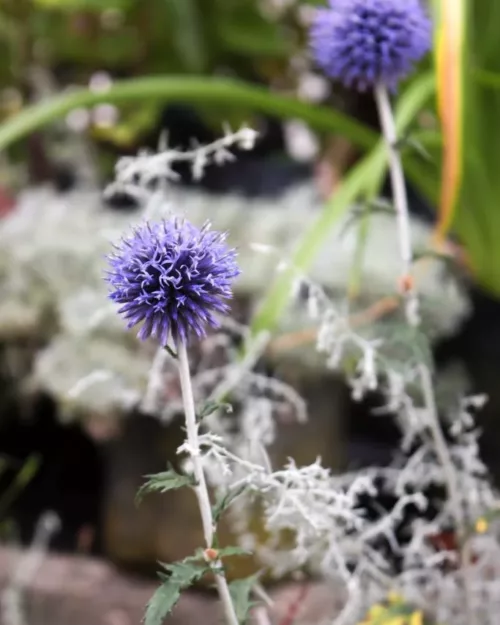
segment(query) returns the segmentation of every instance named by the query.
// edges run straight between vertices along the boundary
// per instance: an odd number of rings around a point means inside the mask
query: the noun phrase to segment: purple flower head
[[[214,313],[227,313],[229,308],[225,300],[232,297],[231,283],[240,272],[236,262],[236,251],[225,244],[225,234],[210,230],[209,223],[200,229],[186,221],[174,218],[157,223],[144,223],[138,227],[116,247],[114,253],[107,258],[111,269],[105,277],[110,286],[110,298],[121,305],[118,312],[127,319],[129,328],[142,323],[138,336],[142,341],[151,336],[156,337],[164,347],[170,335],[177,341],[185,342],[192,333],[201,338],[205,336],[207,326],[218,327],[219,323]]]
[[[310,44],[315,61],[328,76],[360,91],[364,91],[380,83],[391,89],[395,88],[399,81],[410,73],[414,64],[424,56],[431,46],[432,34],[431,22],[419,0],[329,0],[330,7],[318,10],[310,32]]]

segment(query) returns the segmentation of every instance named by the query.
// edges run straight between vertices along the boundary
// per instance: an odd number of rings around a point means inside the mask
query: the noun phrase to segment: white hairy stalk
[[[395,121],[387,88],[381,84],[375,87],[375,95],[382,131],[387,147],[389,167],[393,194],[393,202],[397,217],[399,242],[402,266],[401,280],[408,279],[407,288],[404,293],[406,298],[406,317],[408,324],[414,326],[419,324],[418,307],[418,296],[412,278],[413,255],[408,201]],[[457,472],[440,424],[435,398],[431,371],[427,365],[421,364],[419,368],[420,383],[430,431],[438,460],[442,467],[458,537],[462,542],[465,532],[465,522],[461,502]],[[467,571],[469,562],[462,552],[462,563],[465,575],[466,606],[470,616],[470,598],[471,594]]]
[[[201,460],[198,432],[198,426],[196,419],[195,406],[186,344],[179,340],[176,345],[183,403],[184,409],[188,448],[193,467],[196,484],[194,488],[197,499],[201,517],[206,548],[210,550],[213,546],[215,527],[207,483]],[[224,608],[226,619],[228,625],[238,625],[238,621],[232,601],[227,581],[223,572],[222,563],[217,559],[214,564],[218,571],[215,577],[218,593]]]
[[[406,315],[409,323],[415,326],[418,322],[418,302],[412,279],[413,263],[413,255],[410,218],[404,175],[398,144],[397,130],[387,88],[381,84],[375,86],[375,98],[383,135],[385,140],[388,154],[390,176],[393,193],[393,203],[396,214],[398,229],[398,238],[402,263],[401,272],[401,287],[406,299]]]

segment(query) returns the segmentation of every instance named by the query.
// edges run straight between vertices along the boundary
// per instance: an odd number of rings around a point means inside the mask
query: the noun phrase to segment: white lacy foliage
[[[256,136],[253,130],[243,128],[210,145],[184,152],[167,149],[157,154],[141,154],[138,158],[124,158],[117,165],[117,181],[108,191],[125,189],[144,203],[143,212],[114,211],[104,208],[98,192],[83,189],[60,195],[47,187],[28,190],[20,195],[17,210],[0,222],[0,339],[10,341],[28,338],[47,345],[35,357],[33,385],[48,391],[62,403],[67,418],[80,414],[120,415],[139,402],[147,386],[153,346],[139,344],[132,332],[127,332],[112,303],[107,300],[106,285],[101,278],[111,243],[144,216],[159,218],[174,209],[200,225],[209,217],[216,229],[230,231],[230,243],[238,247],[242,275],[236,285],[236,294],[250,294],[254,297],[266,289],[277,265],[275,256],[255,253],[251,244],[256,241],[267,249],[276,249],[281,259],[289,256],[298,239],[323,207],[312,184],[304,184],[287,192],[278,200],[251,200],[235,195],[212,197],[196,191],[181,190],[171,184],[173,162],[191,161],[194,176],[199,176],[208,163],[228,160],[231,146],[250,149]],[[430,261],[430,268],[419,287],[423,295],[423,320],[426,333],[433,337],[448,333],[466,315],[468,304],[457,283],[452,280],[443,285],[440,264]],[[374,302],[394,286],[398,271],[395,247],[387,243],[395,234],[393,218],[374,216],[366,254],[366,279],[362,294],[362,304]],[[342,223],[329,237],[311,272],[311,278],[333,292],[337,302],[343,298],[356,238],[355,228],[345,229]],[[426,227],[415,223],[416,244],[423,246],[429,233]],[[284,323],[283,329],[300,328],[304,318],[294,313]],[[147,183],[163,178],[159,191],[148,190]]]
[[[430,522],[418,517],[409,525],[403,541],[398,528],[409,505],[424,513],[429,504],[423,493],[430,485],[446,485],[446,477],[423,427],[418,426],[413,436],[419,436],[422,444],[403,462],[399,458],[389,468],[374,468],[335,477],[317,461],[310,466],[298,467],[292,459],[282,469],[272,470],[263,445],[254,440],[245,446],[242,441],[235,451],[229,438],[209,432],[201,433],[200,440],[205,470],[220,494],[235,493],[230,517],[240,535],[242,546],[254,550],[278,577],[304,567],[332,578],[337,585],[341,580],[346,586],[349,598],[344,611],[334,622],[355,625],[370,605],[384,599],[389,591],[399,591],[407,600],[424,609],[432,609],[439,621],[469,625],[465,615],[464,588],[466,574],[474,580],[468,587],[470,608],[482,614],[484,623],[494,623],[498,598],[500,565],[498,559],[500,552],[496,522],[490,525],[488,535],[474,535],[468,545],[476,560],[467,567],[460,566],[457,551],[436,550],[434,539],[454,521],[449,499],[445,499]],[[497,498],[485,479],[486,471],[478,456],[476,431],[472,430],[469,409],[478,407],[484,398],[474,397],[462,402],[458,411],[453,414],[451,453],[460,484],[461,502],[468,528],[498,506]],[[384,480],[384,492],[394,493],[394,504],[386,509],[380,509],[378,519],[368,518],[360,504],[360,496],[376,498],[380,478]],[[255,512],[256,503],[262,511],[270,540],[264,545],[255,540],[247,523]],[[396,574],[393,560],[381,546],[388,546],[392,554],[400,559],[400,571]],[[184,444],[178,453],[189,451]]]
[[[480,460],[471,411],[480,407],[483,398],[463,399],[444,420],[450,441],[444,451],[435,436],[436,415],[422,384],[422,371],[428,376],[432,367],[428,340],[450,332],[467,311],[467,302],[455,280],[442,281],[442,264],[430,260],[418,283],[423,326],[412,330],[395,314],[388,322],[357,326],[343,299],[356,242],[356,233],[343,222],[327,242],[308,279],[299,276],[296,293],[306,294],[304,317],[292,312],[296,324],[312,318],[318,330],[317,349],[329,367],[345,370],[355,400],[376,389],[382,392],[402,432],[402,455],[389,467],[368,469],[334,477],[319,460],[308,466],[297,466],[292,458],[284,467],[272,467],[266,449],[277,437],[277,415],[290,408],[298,422],[307,418],[304,403],[291,388],[254,370],[264,344],[257,343],[244,362],[236,364],[236,350],[230,334],[246,337],[246,329],[234,324],[206,342],[197,355],[193,384],[198,401],[229,396],[235,404],[235,415],[229,420],[222,406],[197,424],[200,452],[184,442],[177,451],[189,459],[200,453],[205,471],[219,494],[232,497],[229,515],[245,546],[252,548],[276,575],[308,568],[344,584],[348,598],[343,612],[331,619],[337,625],[355,625],[371,604],[384,598],[388,590],[397,590],[421,608],[433,610],[440,621],[461,625],[496,622],[499,597],[500,552],[495,521],[489,524],[487,535],[473,534],[468,543],[470,562],[461,562],[456,553],[436,549],[433,538],[460,518],[467,530],[498,505],[496,496],[485,478],[486,470]],[[56,328],[48,347],[36,359],[35,372],[38,382],[61,400],[100,411],[121,410],[141,401],[144,410],[169,418],[182,407],[170,399],[180,396],[174,363],[160,351],[149,368],[155,350],[137,343],[108,305],[102,279],[103,257],[110,245],[136,218],[103,209],[92,195],[56,199],[46,190],[43,220],[37,219],[42,197],[38,191],[24,196],[18,210],[0,225],[0,300],[14,302],[25,318],[0,305],[0,332],[24,322],[24,331],[37,332],[49,313]],[[283,196],[281,203],[252,203],[237,197],[210,199],[200,194],[175,191],[170,185],[174,161],[190,161],[195,179],[209,162],[223,163],[230,158],[231,145],[250,149],[256,137],[246,127],[212,144],[181,153],[167,148],[158,153],[123,159],[118,163],[116,184],[109,192],[124,189],[144,203],[143,217],[156,218],[174,209],[199,224],[209,213],[216,228],[230,231],[234,244],[240,242],[244,289],[253,293],[264,289],[276,264],[273,254],[249,255],[249,242],[258,241],[283,259],[321,208],[309,187]],[[393,217],[374,217],[368,237],[361,308],[394,291],[400,271]],[[445,498],[429,521],[422,515],[401,532],[401,523],[410,508],[425,513],[430,505],[424,494],[430,485],[449,487],[450,470],[459,485],[458,499]],[[261,510],[270,540],[260,545],[249,529],[254,510]],[[381,485],[394,499],[370,518],[362,504],[378,495]],[[428,228],[415,222],[412,235],[415,249],[427,245]],[[107,391],[99,404],[98,387]]]
[[[245,547],[252,549],[277,576],[303,568],[324,574],[345,585],[348,597],[344,610],[334,618],[335,625],[355,625],[372,604],[383,599],[389,591],[398,591],[422,610],[431,607],[439,619],[453,619],[454,625],[470,625],[468,618],[494,614],[494,600],[485,609],[485,597],[495,597],[496,579],[490,581],[492,542],[498,552],[493,530],[489,537],[474,535],[468,542],[474,560],[464,563],[457,552],[437,549],[435,541],[441,532],[460,521],[464,531],[497,506],[496,496],[486,479],[486,470],[480,460],[471,411],[480,408],[485,398],[477,397],[461,400],[445,422],[450,440],[443,457],[442,441],[436,437],[436,408],[425,384],[432,367],[428,335],[435,337],[436,319],[440,319],[436,301],[442,301],[443,286],[437,278],[442,268],[435,266],[425,273],[434,277],[435,291],[420,283],[421,315],[427,326],[413,329],[395,314],[388,324],[353,324],[352,312],[335,297],[337,284],[332,285],[333,298],[327,297],[323,288],[314,281],[299,277],[296,290],[306,304],[306,315],[318,325],[317,351],[325,356],[327,366],[349,372],[348,361],[356,363],[348,377],[354,399],[361,399],[367,392],[379,390],[388,398],[383,410],[394,414],[402,434],[401,454],[390,467],[365,470],[335,477],[317,461],[311,465],[300,467],[292,459],[283,467],[273,468],[265,448],[276,439],[276,401],[293,404],[299,419],[303,412],[299,399],[286,387],[253,372],[253,365],[261,350],[259,345],[238,368],[232,361],[230,346],[226,345],[229,361],[221,366],[205,368],[194,376],[194,386],[200,396],[224,397],[230,390],[239,407],[237,424],[225,420],[222,408],[197,425],[199,450],[184,442],[177,452],[187,458],[183,467],[190,472],[191,459],[200,453],[205,472],[219,495],[231,498],[230,517]],[[425,495],[431,486],[449,488],[450,470],[460,487],[457,500],[448,495],[441,503],[430,502]],[[154,363],[146,401],[154,400],[169,362],[162,355]],[[251,533],[251,521],[257,509],[262,513],[269,539],[264,545]],[[381,489],[392,496],[393,504],[375,504],[376,516],[368,516],[362,502],[375,501]],[[362,302],[370,301],[379,292],[375,280],[369,280]],[[392,286],[397,283],[398,264],[395,258],[390,278]],[[382,253],[367,265],[368,275],[373,272]],[[447,320],[439,326],[439,334],[452,329]],[[411,522],[406,515],[410,509],[421,514]],[[332,267],[342,267],[341,256]],[[436,508],[426,521],[432,503]],[[265,242],[261,249],[274,249]]]

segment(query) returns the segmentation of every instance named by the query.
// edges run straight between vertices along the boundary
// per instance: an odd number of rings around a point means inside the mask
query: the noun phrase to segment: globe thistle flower
[[[118,312],[127,319],[129,328],[142,323],[138,336],[142,340],[155,336],[165,347],[170,336],[176,341],[185,342],[192,333],[201,338],[205,336],[207,327],[218,327],[217,313],[227,313],[229,308],[225,301],[232,296],[231,283],[240,272],[236,263],[236,251],[225,244],[225,234],[210,230],[210,225],[206,224],[200,229],[185,220],[173,218],[157,223],[144,223],[138,227],[118,245],[108,259],[111,270],[105,275],[110,287],[110,298],[121,305]]]
[[[391,89],[395,87],[400,80],[409,74],[414,64],[429,50],[431,43],[431,23],[419,0],[329,0],[330,8],[318,9],[310,33],[310,45],[316,62],[328,76],[360,91],[372,88],[377,84],[382,84]]]

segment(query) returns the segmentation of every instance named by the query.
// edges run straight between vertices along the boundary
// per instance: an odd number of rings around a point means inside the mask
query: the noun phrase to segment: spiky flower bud
[[[410,73],[415,63],[421,59],[431,46],[432,34],[431,22],[422,5],[420,0],[329,0],[329,8],[318,9],[310,33],[310,45],[315,61],[328,76],[360,91],[364,91],[380,83],[391,89],[402,79]]]
[[[110,286],[110,298],[122,306],[118,310],[128,321],[128,328],[143,323],[137,337],[144,340],[151,336],[157,338],[162,345],[166,345],[171,335],[175,341],[186,341],[192,333],[201,338],[206,334],[207,327],[217,327],[219,323],[215,313],[228,313],[227,299],[232,297],[231,283],[240,272],[236,262],[236,252],[225,244],[225,234],[210,230],[209,223],[200,229],[185,220],[173,218],[157,223],[145,222],[120,242],[108,259],[111,268],[105,276]]]

